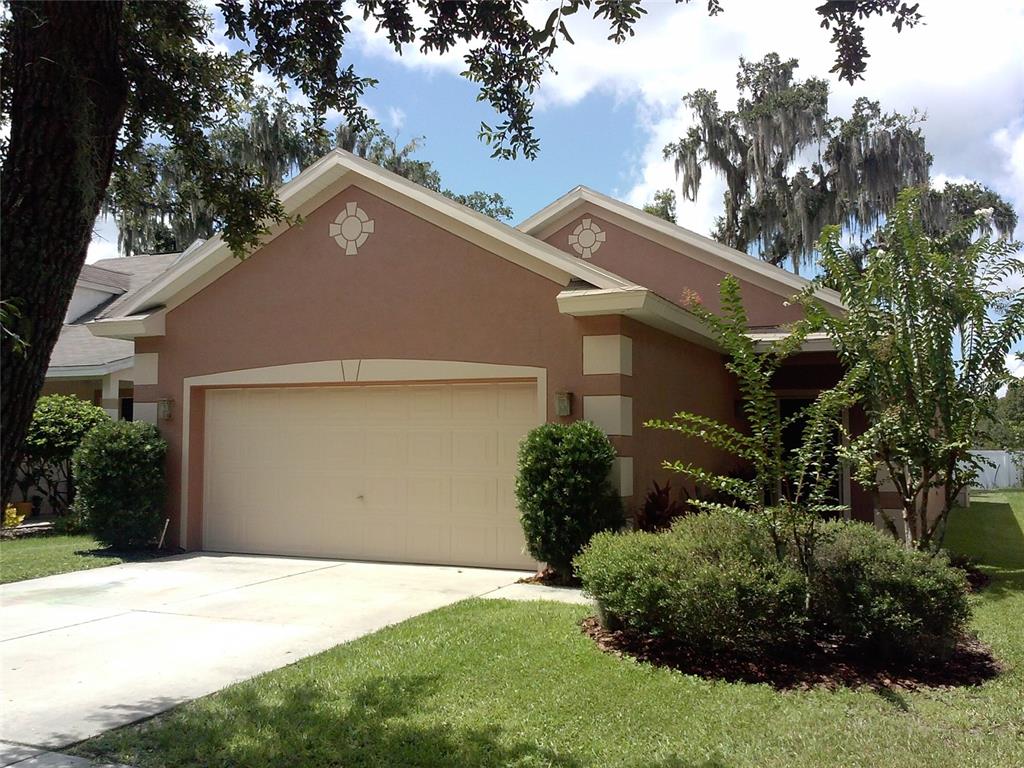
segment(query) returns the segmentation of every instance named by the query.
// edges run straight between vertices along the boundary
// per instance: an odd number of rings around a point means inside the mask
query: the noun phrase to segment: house
[[[133,415],[133,385],[134,343],[129,340],[94,336],[86,325],[93,320],[117,313],[141,289],[176,261],[182,254],[172,253],[105,259],[84,266],[78,278],[59,338],[52,352],[42,391],[42,395],[55,394],[73,395],[102,406],[111,417],[131,420]]]
[[[680,458],[728,471],[735,460],[694,441],[642,427],[645,420],[685,409],[736,422],[739,394],[714,341],[683,303],[696,292],[714,307],[719,279],[730,273],[739,277],[755,334],[769,340],[800,311],[787,301],[807,284],[803,279],[585,188],[577,188],[513,229],[340,150],[333,151],[280,188],[281,203],[302,223],[276,226],[253,255],[239,261],[217,236],[166,262],[142,288],[114,286],[104,288],[113,298],[83,324],[99,343],[134,345],[131,372],[134,417],[157,423],[169,444],[169,540],[188,549],[529,568],[513,496],[517,443],[530,428],[546,421],[592,420],[608,434],[618,453],[612,480],[628,505],[636,504],[654,479],[664,480],[663,459]],[[812,338],[778,377],[780,408],[813,395],[836,380],[840,369],[824,339]],[[858,517],[872,519],[871,500],[845,478],[839,491]],[[837,296],[823,291],[822,300],[839,312]]]

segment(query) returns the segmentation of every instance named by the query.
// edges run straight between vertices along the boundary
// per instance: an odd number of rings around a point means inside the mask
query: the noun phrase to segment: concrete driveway
[[[3,715],[0,719],[0,741],[56,749],[133,721],[424,612],[470,597],[490,593],[523,577],[523,572],[451,567],[404,565],[201,553],[49,577],[0,586],[0,651]]]

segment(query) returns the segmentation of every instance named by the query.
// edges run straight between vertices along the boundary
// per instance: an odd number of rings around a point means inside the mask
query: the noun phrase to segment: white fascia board
[[[539,274],[558,279],[564,286],[574,277],[602,288],[629,286],[633,284],[612,273],[573,257],[550,245],[381,168],[375,164],[340,150],[333,150],[280,188],[277,193],[286,214],[293,215],[351,172],[400,195],[452,218],[478,233],[510,246],[536,260]],[[127,315],[155,306],[174,307],[190,295],[190,287],[198,290],[238,263],[219,234],[201,244],[191,253],[186,253],[178,264],[141,291],[124,310]],[[264,240],[264,245],[286,230],[288,225],[273,226]]]
[[[680,243],[691,247],[684,253],[706,264],[747,280],[756,285],[786,298],[801,292],[810,285],[810,281],[797,275],[724,245],[714,240],[650,214],[608,196],[585,187],[577,187],[565,195],[519,224],[516,228],[539,239],[548,236],[568,213],[588,203],[620,218],[615,222],[641,236],[649,237],[653,233],[661,236],[654,241],[680,252]],[[845,309],[838,294],[830,289],[817,289],[814,296],[836,309]]]
[[[834,351],[834,346],[827,334],[820,332],[815,332],[807,335],[801,346],[800,351],[805,352],[825,352]],[[789,334],[785,332],[756,332],[747,334],[749,338],[755,341],[755,347],[757,351],[762,352],[767,351],[772,344],[784,340]]]
[[[76,282],[76,287],[84,287],[114,296],[125,294],[125,289],[90,281],[86,279],[79,278]]]
[[[128,357],[98,365],[86,366],[58,366],[48,368],[45,375],[46,380],[87,379],[97,379],[112,373],[133,367],[134,357]]]
[[[146,314],[93,320],[85,324],[93,335],[99,337],[132,340],[138,337],[165,336],[165,311],[157,311]]]
[[[560,313],[578,317],[606,315],[620,315],[630,317],[650,326],[712,349],[720,349],[713,335],[694,314],[642,287],[579,291],[562,291],[557,298]]]

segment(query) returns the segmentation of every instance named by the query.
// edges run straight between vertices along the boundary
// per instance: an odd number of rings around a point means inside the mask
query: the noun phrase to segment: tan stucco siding
[[[380,358],[459,361],[540,367],[546,369],[549,413],[555,391],[583,392],[581,322],[557,312],[556,294],[564,287],[488,252],[355,186],[348,188],[231,271],[167,314],[165,336],[137,340],[137,353],[159,353],[158,384],[136,387],[139,403],[174,398],[173,418],[160,424],[170,444],[169,470],[171,531],[177,532],[181,473],[183,379],[226,371],[329,360]],[[330,225],[349,202],[356,202],[374,222],[374,231],[358,248],[358,253],[347,255],[329,234]],[[191,406],[189,488],[201,487],[201,389]],[[201,544],[194,536],[201,527],[195,498],[189,498],[189,547]]]
[[[673,302],[684,304],[684,297],[696,294],[705,305],[714,311],[720,309],[718,285],[726,273],[683,253],[677,252],[615,224],[596,210],[585,210],[576,214],[563,226],[545,238],[547,243],[576,256],[569,240],[576,226],[585,218],[589,218],[603,231],[605,239],[591,255],[590,262],[646,287]],[[741,279],[742,294],[750,322],[754,326],[772,326],[799,319],[802,313],[800,307],[784,305],[788,298]]]

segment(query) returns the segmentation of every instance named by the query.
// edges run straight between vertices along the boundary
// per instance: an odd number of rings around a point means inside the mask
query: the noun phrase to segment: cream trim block
[[[632,375],[633,371],[632,358],[632,338],[620,335],[583,336],[583,374],[611,374]]]
[[[584,418],[592,422],[608,435],[623,436],[629,436],[633,434],[633,401],[631,397],[618,395],[584,395]]]
[[[158,353],[137,353],[134,357],[134,364],[133,379],[134,385],[154,385],[158,383]]]
[[[633,495],[634,491],[634,461],[633,457],[617,457],[613,462],[609,479],[613,487],[618,489],[621,497],[629,497]]]
[[[135,402],[133,405],[133,420],[148,423],[153,425],[157,425],[158,404],[149,402]]]

